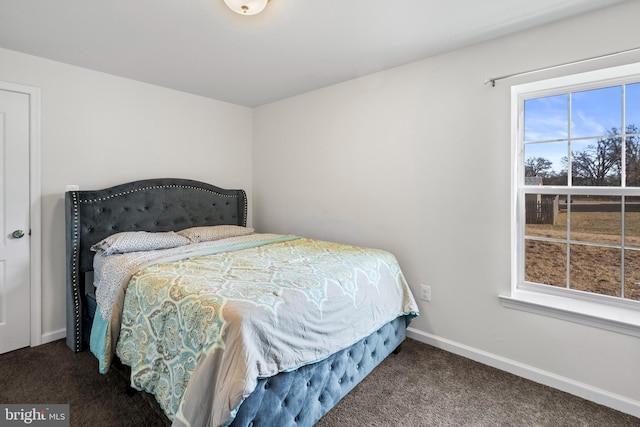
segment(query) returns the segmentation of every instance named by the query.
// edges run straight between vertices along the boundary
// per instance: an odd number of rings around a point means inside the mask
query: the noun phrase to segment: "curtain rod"
[[[508,79],[515,77],[531,74],[544,71],[551,70],[563,67],[587,62],[595,60],[602,59],[619,55],[633,52],[640,51],[640,46],[635,48],[629,49],[607,54],[592,57],[580,60],[573,61],[552,66],[545,67],[527,71],[523,72],[520,72],[502,76],[490,78],[484,81],[484,85],[491,84],[492,87],[495,87],[496,81]]]

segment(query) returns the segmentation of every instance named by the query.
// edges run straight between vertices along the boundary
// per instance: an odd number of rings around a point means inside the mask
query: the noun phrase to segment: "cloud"
[[[524,132],[526,141],[536,141],[566,139],[568,136],[568,95],[557,95],[548,97],[532,99],[525,101]]]

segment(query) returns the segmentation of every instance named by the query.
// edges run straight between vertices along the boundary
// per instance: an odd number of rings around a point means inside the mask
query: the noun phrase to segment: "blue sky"
[[[525,145],[525,159],[531,157],[542,157],[549,160],[553,163],[553,170],[559,172],[562,168],[561,158],[568,155],[568,145],[569,95],[565,94],[525,100],[524,128],[525,141],[555,141]],[[588,144],[596,142],[599,137],[606,135],[613,128],[622,129],[622,86],[614,86],[606,88],[572,93],[571,130],[571,138],[590,138],[586,140],[572,142],[572,149],[582,151]],[[634,124],[640,128],[640,83],[626,85],[626,117],[627,125]]]

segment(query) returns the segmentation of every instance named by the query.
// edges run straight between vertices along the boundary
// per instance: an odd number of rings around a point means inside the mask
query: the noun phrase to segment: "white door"
[[[30,345],[30,219],[29,151],[30,141],[29,94],[0,89],[0,354]]]

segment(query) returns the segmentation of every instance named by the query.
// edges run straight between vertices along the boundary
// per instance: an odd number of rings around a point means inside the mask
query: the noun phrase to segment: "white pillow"
[[[177,234],[188,238],[191,242],[195,243],[218,240],[231,237],[242,236],[250,234],[254,232],[253,228],[231,225],[218,225],[216,226],[211,226],[193,227],[179,231]]]
[[[140,251],[146,251],[164,249],[190,244],[190,240],[184,236],[178,234],[174,232],[157,232],[155,233],[143,231],[137,232],[122,232],[114,234],[93,245],[90,250],[97,251],[103,251],[104,255],[119,254]]]

